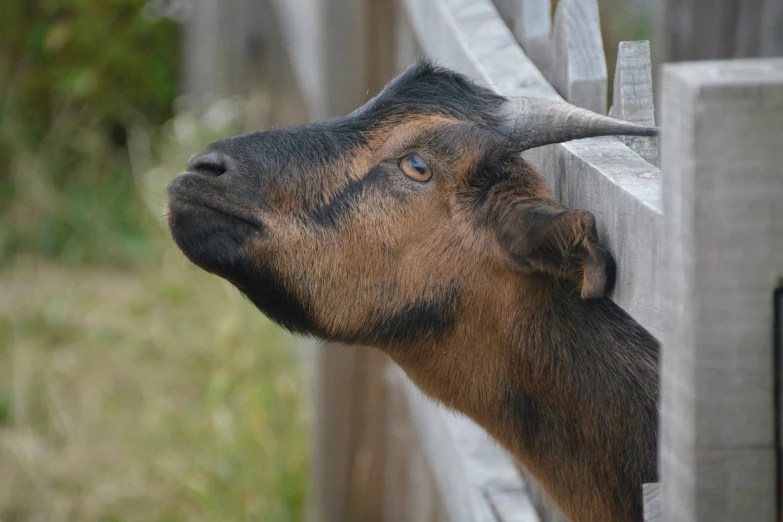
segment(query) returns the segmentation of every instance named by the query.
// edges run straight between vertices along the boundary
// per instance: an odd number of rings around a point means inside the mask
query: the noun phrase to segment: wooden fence
[[[663,350],[661,402],[660,485],[645,485],[646,520],[769,522],[781,520],[780,344],[783,337],[783,264],[783,59],[665,64],[660,78],[662,143],[650,138],[598,138],[542,147],[524,154],[546,176],[557,197],[566,205],[594,212],[602,242],[613,253],[620,269],[612,298],[661,341]],[[561,99],[606,114],[609,85],[596,0],[559,0],[553,22],[550,0],[328,0],[265,0],[283,39],[300,90],[313,119],[341,114],[358,107],[422,52],[505,95]],[[316,413],[310,520],[320,522],[563,521],[526,474],[475,424],[430,402],[379,352],[330,345],[317,351],[315,394]],[[614,78],[612,116],[652,124],[655,114],[648,42],[622,42]],[[781,16],[775,2],[766,2],[763,41],[768,43]]]

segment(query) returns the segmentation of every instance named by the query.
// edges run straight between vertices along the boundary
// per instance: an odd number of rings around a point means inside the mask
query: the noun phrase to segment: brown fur
[[[289,300],[300,304],[311,333],[327,339],[373,345],[389,354],[425,393],[474,419],[531,471],[561,508],[574,522],[613,522],[641,520],[641,484],[655,480],[657,373],[657,343],[603,295],[611,283],[611,258],[598,242],[593,216],[583,211],[568,210],[554,201],[541,175],[519,157],[511,142],[492,130],[491,119],[458,117],[450,113],[399,111],[373,121],[358,143],[324,162],[297,162],[295,157],[281,168],[287,175],[258,189],[229,169],[219,178],[207,179],[197,169],[172,184],[170,224],[178,243],[195,262],[237,284],[252,299],[269,285],[256,274],[271,273]],[[205,218],[192,206],[209,207],[217,190],[227,191],[218,199],[262,224],[264,232],[244,231],[240,252],[228,267],[210,260],[201,247],[191,237]],[[358,189],[348,208],[327,224],[313,222],[320,209],[335,204],[351,184],[367,179],[375,171],[381,190]],[[395,170],[395,160],[413,152],[422,156],[434,174],[431,182],[417,185]],[[239,157],[246,145],[230,143],[213,147]],[[257,207],[242,198],[256,190],[263,194]],[[270,314],[275,304],[258,305]],[[231,271],[245,263],[241,277]]]

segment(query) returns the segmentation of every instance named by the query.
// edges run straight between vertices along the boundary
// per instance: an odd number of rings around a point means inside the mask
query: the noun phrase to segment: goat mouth
[[[245,246],[252,237],[257,237],[260,229],[259,224],[246,217],[187,196],[170,194],[167,211],[168,226],[174,241],[187,258],[202,269],[230,280],[250,262],[245,253]]]
[[[198,174],[190,173],[186,172],[176,177],[169,185],[167,190],[169,198],[168,209],[169,212],[178,212],[182,210],[198,211],[199,212],[218,215],[232,222],[244,225],[257,231],[264,231],[264,225],[261,221],[254,217],[229,208],[225,205],[217,204],[206,196],[182,186],[182,182],[177,182],[185,176],[198,176]]]
[[[172,207],[182,205],[189,206],[199,210],[219,215],[230,220],[247,226],[258,231],[262,231],[264,227],[263,223],[254,218],[247,216],[212,205],[179,196],[170,197],[169,208],[172,212]]]

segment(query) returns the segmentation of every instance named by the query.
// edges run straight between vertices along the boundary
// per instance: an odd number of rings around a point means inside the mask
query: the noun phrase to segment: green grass
[[[174,102],[175,118],[160,126],[169,117],[176,92],[178,27],[172,21],[145,16],[146,0],[32,2],[4,0],[0,9],[0,299],[0,522],[241,521],[294,521],[302,518],[307,452],[308,404],[293,340],[268,321],[226,283],[193,267],[176,249],[161,223],[166,184],[185,165],[189,156],[214,139],[242,131],[241,116],[251,112],[231,101],[218,101],[199,118],[181,109],[186,103]]]
[[[284,522],[301,519],[307,458],[306,432],[309,412],[302,398],[303,381],[291,340],[226,284],[193,268],[174,248],[168,249],[158,265],[139,270],[65,268],[26,258],[0,275],[0,441],[0,520],[88,521],[263,520]]]
[[[0,243],[17,233],[19,243],[0,265],[0,522],[253,521],[284,522],[302,520],[308,457],[309,406],[294,340],[267,320],[229,284],[196,268],[177,250],[161,223],[166,184],[205,143],[236,131],[181,113],[157,132],[137,127],[129,136],[129,163],[120,180],[103,180],[97,172],[84,178],[101,180],[92,186],[71,184],[69,193],[54,191],[45,150],[23,151],[10,176],[16,190],[0,223]],[[52,250],[39,241],[51,235]]]

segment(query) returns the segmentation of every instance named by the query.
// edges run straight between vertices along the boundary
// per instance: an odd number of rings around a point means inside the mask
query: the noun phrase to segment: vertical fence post
[[[553,60],[552,49],[550,43],[550,35],[552,27],[551,6],[551,0],[516,0],[518,6],[511,24],[513,31],[529,58],[535,63],[544,76],[548,78],[549,68]]]
[[[330,345],[318,345],[316,355],[314,450],[311,472],[311,493],[310,522],[362,522],[366,520],[383,520],[385,485],[386,390],[385,379],[386,356],[372,349]]]
[[[664,61],[699,60],[722,58],[766,57],[779,56],[783,51],[783,3],[773,0],[660,0],[662,12],[660,17],[657,37],[659,58]]]
[[[550,69],[553,59],[550,37],[552,30],[552,9],[551,0],[493,0],[499,13],[513,33],[527,55],[546,78],[550,78]]]
[[[620,42],[618,51],[614,81],[613,105],[609,112],[610,116],[639,124],[651,126],[655,125],[655,110],[653,100],[653,85],[650,52],[650,45],[648,41],[638,41],[634,42]],[[626,136],[621,138],[624,143],[647,161],[654,165],[658,165],[658,138],[653,137]]]
[[[783,271],[783,59],[667,64],[663,68],[662,154],[664,222],[663,231],[665,286],[662,366],[660,462],[664,519],[671,522],[777,521],[773,324],[773,292]]]
[[[207,95],[226,96],[227,92],[226,78],[228,73],[225,53],[222,48],[224,32],[223,14],[225,10],[225,5],[204,0],[194,0],[191,7],[191,16],[187,23],[183,25],[182,51],[182,90],[187,94],[199,100]]]
[[[267,29],[263,16],[268,10],[264,2],[256,0],[225,0],[221,2],[206,0],[193,0],[189,17],[183,27],[182,42],[182,91],[193,98],[197,106],[211,98],[220,98],[235,95],[247,95],[259,83],[258,70],[261,56],[260,44]]]
[[[556,8],[553,30],[553,49],[555,64],[548,79],[557,90],[568,102],[602,114],[607,113],[607,69],[601,33],[597,0],[560,0]]]
[[[598,5],[597,0],[560,0],[557,5],[553,23],[551,16],[551,0],[494,0],[495,6],[531,60],[543,75],[566,101],[602,114],[606,114],[607,94],[607,69],[601,34]]]

